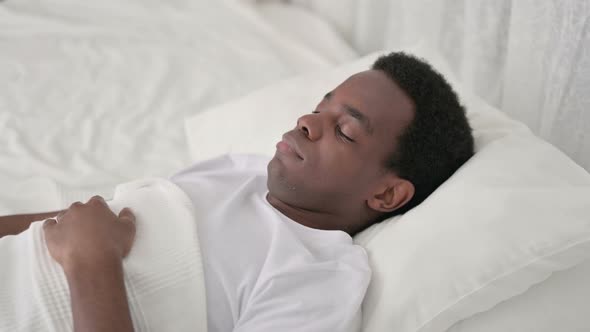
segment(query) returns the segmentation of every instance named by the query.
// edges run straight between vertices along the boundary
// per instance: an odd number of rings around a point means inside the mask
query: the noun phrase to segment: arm
[[[45,239],[51,256],[62,266],[69,286],[74,324],[74,331],[134,331],[127,299],[123,275],[122,260],[129,252],[135,235],[134,217],[129,209],[123,209],[118,217],[113,214],[104,200],[99,196],[95,196],[85,204],[75,203],[57,220],[47,219],[44,224]]]
[[[0,239],[4,236],[11,235],[16,235],[24,231],[29,227],[31,223],[53,217],[66,210],[61,210],[63,211],[58,211],[42,213],[32,214],[25,214],[5,216],[0,216]]]
[[[73,262],[68,266],[64,268],[70,291],[72,311],[75,331],[133,331],[133,327],[127,300],[123,276],[122,259],[115,256],[104,257],[89,264],[87,262]]]

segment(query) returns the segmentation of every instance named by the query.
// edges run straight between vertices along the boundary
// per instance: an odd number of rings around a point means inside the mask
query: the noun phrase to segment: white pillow
[[[553,332],[559,331],[576,332],[590,332],[590,307],[587,302],[590,297],[590,259],[570,269],[553,273],[546,281],[533,286],[524,293],[514,297],[484,312],[472,316],[453,325],[446,332]]]
[[[453,83],[468,111],[468,118],[473,128],[477,154],[419,206],[403,215],[373,226],[357,236],[355,240],[367,249],[374,274],[363,305],[364,316],[363,329],[368,332],[387,331],[444,331],[455,323],[523,292],[531,286],[544,280],[553,272],[572,267],[590,257],[590,175],[558,150],[535,136],[522,124],[512,120]],[[296,78],[268,87],[236,101],[220,106],[187,120],[186,127],[192,154],[195,160],[202,160],[227,152],[274,154],[274,146],[284,132],[294,126],[297,117],[312,110],[323,95],[353,73],[369,68],[377,55],[373,54],[348,65],[328,71]],[[423,56],[453,82],[447,66],[435,53],[415,48],[412,52]]]

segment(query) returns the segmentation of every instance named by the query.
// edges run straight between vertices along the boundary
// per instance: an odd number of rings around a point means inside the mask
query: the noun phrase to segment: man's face
[[[381,71],[370,70],[353,75],[325,96],[313,112],[299,118],[296,128],[285,133],[278,144],[276,153],[268,166],[268,185],[269,193],[280,200],[294,206],[311,211],[358,211],[366,205],[366,201],[378,186],[386,171],[384,166],[387,159],[396,148],[397,138],[413,119],[413,103],[398,86]]]

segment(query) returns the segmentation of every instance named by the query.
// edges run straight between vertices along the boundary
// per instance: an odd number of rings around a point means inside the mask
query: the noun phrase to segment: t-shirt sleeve
[[[324,331],[329,332],[342,331],[347,332],[360,331],[362,321],[361,306],[370,278],[370,270],[361,268],[354,268],[349,266],[333,265],[331,266],[310,266],[308,271],[286,272],[272,277],[257,288],[235,326],[233,332],[290,331]]]

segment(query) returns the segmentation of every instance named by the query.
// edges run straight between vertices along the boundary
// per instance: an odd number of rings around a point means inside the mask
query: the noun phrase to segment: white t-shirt
[[[351,236],[342,231],[328,231],[309,228],[286,217],[267,202],[266,167],[269,159],[257,156],[234,155],[222,157],[197,164],[173,176],[171,180],[184,190],[193,201],[196,209],[200,243],[203,256],[207,302],[209,332],[226,331],[327,331],[331,332],[348,331],[359,331],[361,322],[361,304],[370,280],[370,270],[366,253],[363,248],[353,244]]]

